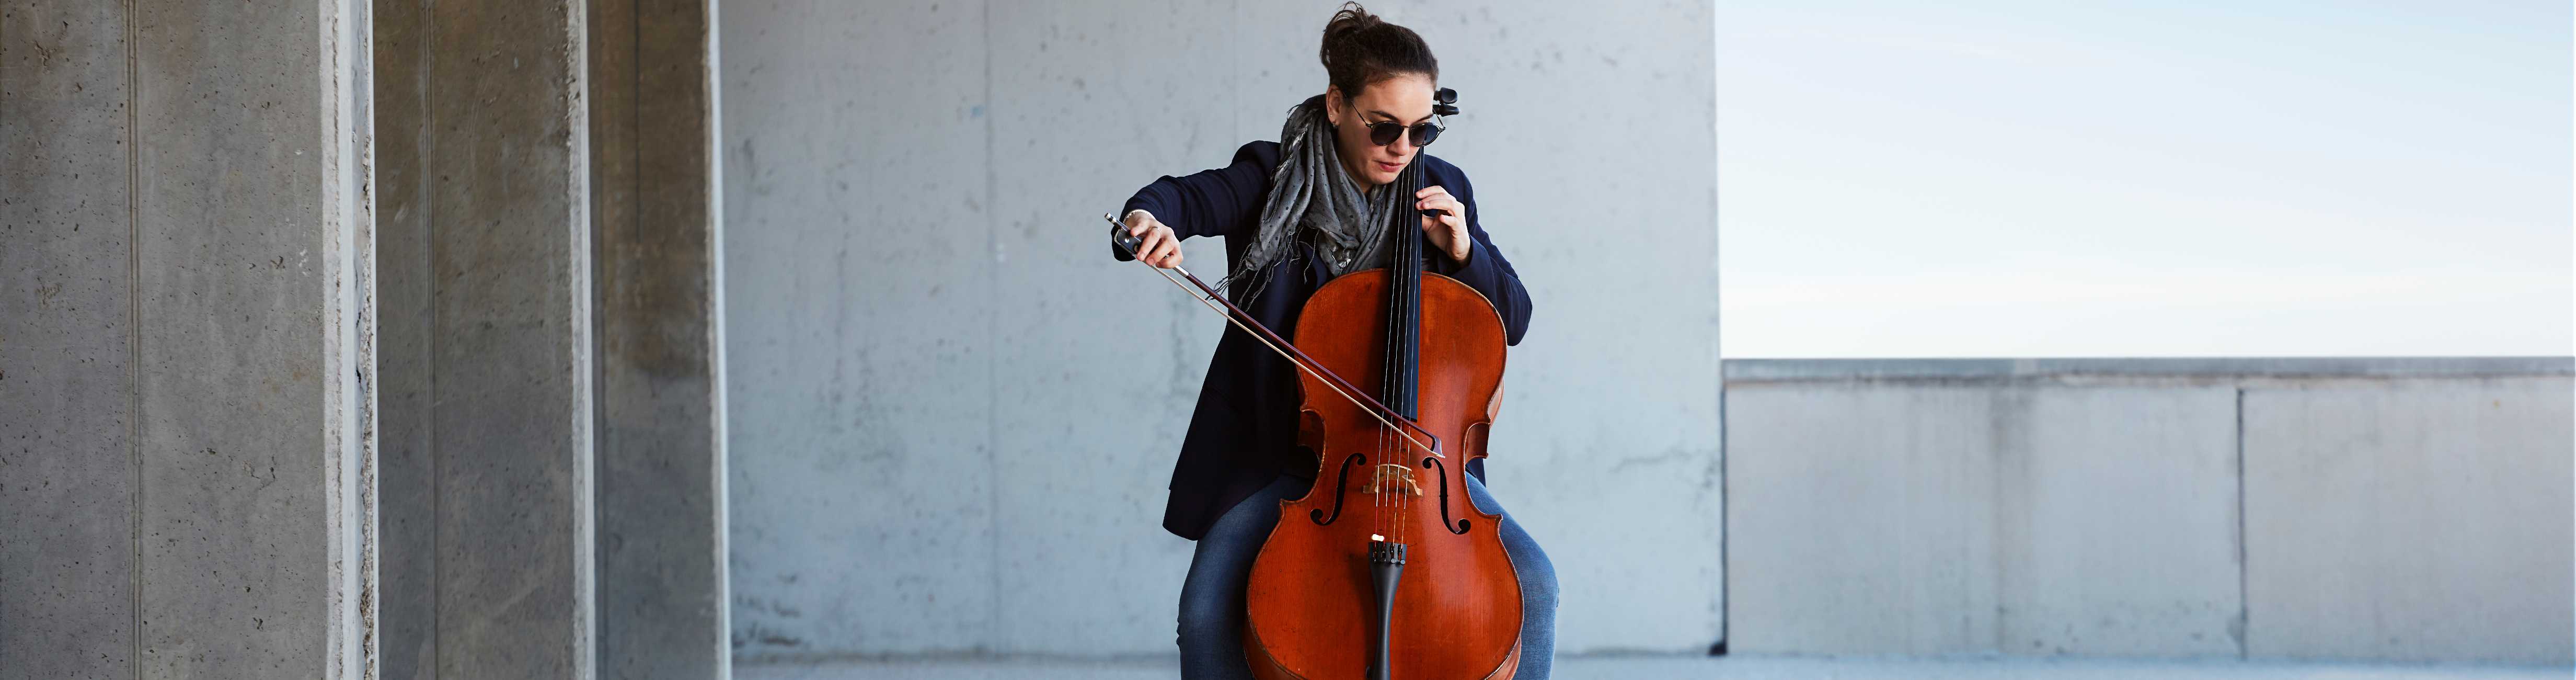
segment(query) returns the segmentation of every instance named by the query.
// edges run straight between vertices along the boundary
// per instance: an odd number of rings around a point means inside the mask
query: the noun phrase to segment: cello
[[[1426,271],[1414,212],[1397,210],[1390,267],[1346,273],[1317,288],[1299,315],[1296,343],[1281,338],[1185,269],[1172,268],[1197,288],[1193,296],[1294,364],[1300,372],[1299,445],[1317,455],[1316,485],[1302,498],[1281,502],[1281,517],[1255,560],[1246,594],[1245,653],[1253,674],[1265,680],[1392,680],[1509,679],[1518,665],[1522,611],[1518,579],[1498,534],[1499,516],[1478,511],[1467,498],[1464,462],[1485,456],[1486,436],[1498,408],[1507,344],[1502,320],[1489,301],[1466,284]],[[1418,155],[1390,189],[1415,192],[1422,176]],[[1132,255],[1139,242],[1112,216],[1113,241]],[[1443,107],[1455,97],[1443,90]]]

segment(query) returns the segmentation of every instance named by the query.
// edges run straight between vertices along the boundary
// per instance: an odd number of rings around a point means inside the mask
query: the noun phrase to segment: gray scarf
[[[1258,237],[1227,277],[1253,284],[1244,297],[1258,296],[1270,266],[1288,253],[1301,232],[1312,233],[1316,253],[1332,275],[1385,266],[1388,253],[1385,231],[1398,204],[1396,192],[1383,185],[1364,194],[1339,162],[1334,130],[1324,109],[1324,97],[1318,95],[1291,109],[1282,131],[1280,161],[1271,178],[1271,187],[1261,210]]]

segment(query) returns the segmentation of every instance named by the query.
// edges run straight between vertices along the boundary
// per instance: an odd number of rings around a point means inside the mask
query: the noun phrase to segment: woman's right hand
[[[1183,258],[1175,231],[1158,221],[1149,213],[1143,210],[1134,210],[1127,214],[1123,221],[1130,235],[1142,240],[1134,250],[1138,258],[1148,264],[1160,268],[1172,268],[1180,265]]]

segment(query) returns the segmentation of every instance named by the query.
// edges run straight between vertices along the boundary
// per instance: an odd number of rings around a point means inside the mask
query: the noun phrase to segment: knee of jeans
[[[1205,640],[1217,638],[1225,634],[1225,630],[1230,622],[1223,607],[1199,606],[1195,607],[1185,603],[1179,611],[1177,633],[1182,644],[1188,644],[1193,640]]]
[[[1525,602],[1538,608],[1547,608],[1554,611],[1559,599],[1556,590],[1556,570],[1549,566],[1548,569],[1537,569],[1522,575],[1520,582],[1520,591]]]
[[[1469,477],[1471,486],[1469,486],[1467,496],[1470,504],[1476,511],[1492,514],[1499,514],[1502,512],[1496,508],[1499,504],[1492,499],[1489,489],[1484,488],[1482,484],[1472,481],[1473,477]]]

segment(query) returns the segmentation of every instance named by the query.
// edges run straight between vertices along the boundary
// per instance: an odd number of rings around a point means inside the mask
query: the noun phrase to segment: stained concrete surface
[[[1140,266],[1107,258],[1100,218],[1153,178],[1223,166],[1241,143],[1275,138],[1287,108],[1324,88],[1315,43],[1337,3],[946,3],[875,7],[826,2],[727,3],[722,10],[735,649],[747,659],[890,653],[1162,653],[1172,649],[1175,603],[1192,544],[1159,528],[1172,462],[1222,322]],[[1493,489],[1554,557],[1565,595],[1563,649],[1703,650],[1721,634],[1715,325],[1712,34],[1706,2],[1638,3],[1616,11],[1560,3],[1508,2],[1469,8],[1388,1],[1369,8],[1425,34],[1465,112],[1430,152],[1460,165],[1475,182],[1483,225],[1527,280],[1536,307],[1528,340],[1513,349],[1504,405],[1493,433]],[[1211,280],[1225,269],[1219,241],[1185,243],[1190,268]],[[1641,133],[1567,141],[1574,122]],[[1600,258],[1604,232],[1625,256]]]
[[[725,638],[722,391],[710,2],[651,0],[546,3],[386,2],[378,3],[376,58],[382,147],[384,385],[385,675],[394,678],[548,676],[721,677],[730,657]]]
[[[712,12],[710,0],[595,0],[589,4],[589,84],[597,323],[597,538],[600,678],[619,680],[722,678],[730,658],[726,622],[721,354],[717,244]]]
[[[429,143],[424,97],[429,94],[427,23],[414,2],[377,7],[373,61],[377,124],[377,289],[379,362],[378,499],[380,514],[379,625],[383,645],[378,670],[391,680],[435,679],[437,604],[437,484],[434,428],[429,427],[437,397],[430,361],[434,280],[427,263],[431,246],[430,173],[423,147]],[[384,315],[383,310],[412,310],[403,314]]]
[[[374,22],[388,34],[376,72],[386,228],[377,256],[384,273],[377,300],[387,342],[383,365],[388,393],[382,424],[389,463],[382,477],[386,572],[386,678],[591,677],[595,667],[592,268],[583,0],[405,2],[380,0]]]
[[[1559,659],[1553,677],[1575,680],[2136,680],[2216,678],[2234,680],[2482,680],[2563,679],[2571,676],[2567,666],[2424,665],[2090,659],[1841,657],[1590,656]],[[1176,663],[1166,660],[1110,662],[988,660],[984,661],[869,661],[792,665],[740,666],[736,677],[751,680],[1158,680],[1176,677]]]

